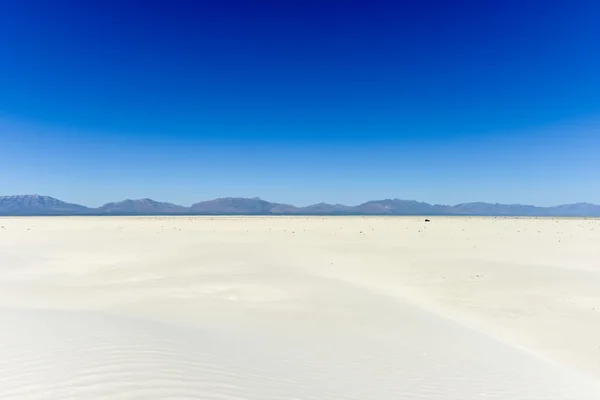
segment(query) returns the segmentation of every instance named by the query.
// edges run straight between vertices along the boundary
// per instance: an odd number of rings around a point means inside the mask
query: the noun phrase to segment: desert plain
[[[416,217],[10,217],[0,218],[0,399],[124,399],[291,400],[366,399],[497,400],[600,399],[600,219],[557,218],[452,217]]]

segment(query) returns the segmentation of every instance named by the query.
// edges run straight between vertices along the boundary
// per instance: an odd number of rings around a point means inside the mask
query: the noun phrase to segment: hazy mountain
[[[162,202],[158,202],[147,198],[134,200],[128,199],[121,201],[108,203],[94,210],[102,214],[106,213],[111,214],[179,214],[188,212],[188,208],[170,203]]]
[[[345,205],[337,204],[334,205],[325,203],[319,203],[317,204],[311,205],[304,207],[298,209],[298,212],[304,214],[312,214],[319,215],[334,214],[332,215],[338,214],[351,213],[353,208]]]
[[[600,206],[587,203],[581,203],[561,205],[552,207],[538,207],[531,205],[510,204],[470,203],[456,205],[452,207],[452,214],[477,215],[499,215],[516,216],[520,215],[525,216],[600,216]]]
[[[548,207],[548,215],[563,216],[600,216],[600,205],[596,205],[588,203],[577,203],[573,204],[560,205],[553,207]]]
[[[600,205],[585,203],[568,204],[551,207],[538,207],[531,205],[485,203],[481,202],[465,203],[452,206],[425,203],[411,200],[389,199],[369,201],[355,206],[321,203],[304,207],[296,207],[292,205],[268,202],[259,198],[222,198],[196,203],[188,207],[147,199],[131,200],[109,203],[97,208],[90,208],[75,204],[67,203],[48,196],[27,195],[23,196],[0,196],[0,215],[171,215],[183,214],[202,215],[376,215],[470,215],[493,216],[567,216],[600,217]]]
[[[533,216],[543,213],[544,208],[527,205],[511,204],[513,205],[493,203],[473,202],[475,203],[465,203],[456,205],[451,207],[451,214],[478,215],[495,215],[499,216],[506,215],[518,215]]]
[[[205,201],[193,204],[189,209],[191,213],[222,214],[290,214],[297,213],[297,208],[290,205],[269,202],[258,198],[236,198],[228,197]]]
[[[64,202],[48,196],[32,195],[17,195],[13,196],[0,196],[0,215],[42,215],[65,214],[80,214],[89,212],[90,209],[84,206]]]
[[[353,207],[354,212],[362,214],[380,214],[403,215],[415,215],[436,214],[438,213],[435,207],[427,203],[419,202],[411,200],[391,199],[386,199],[384,200],[370,201]]]

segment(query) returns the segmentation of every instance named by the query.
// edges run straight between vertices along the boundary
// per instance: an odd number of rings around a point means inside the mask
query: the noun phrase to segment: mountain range
[[[303,207],[265,201],[259,198],[238,198],[234,197],[222,198],[195,203],[188,207],[149,199],[126,200],[108,203],[98,208],[92,208],[59,200],[48,196],[32,195],[16,195],[12,196],[0,196],[0,216],[57,215],[465,215],[488,216],[563,216],[600,217],[600,205],[585,203],[568,204],[550,207],[514,204],[498,204],[478,202],[457,204],[453,206],[424,203],[412,200],[390,199],[369,201],[355,206],[321,203]]]

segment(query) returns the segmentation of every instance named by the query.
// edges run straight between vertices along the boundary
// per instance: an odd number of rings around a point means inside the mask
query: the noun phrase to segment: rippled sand
[[[446,218],[390,217],[221,217],[0,218],[0,399],[423,399],[446,400],[481,399],[600,399],[600,219]]]

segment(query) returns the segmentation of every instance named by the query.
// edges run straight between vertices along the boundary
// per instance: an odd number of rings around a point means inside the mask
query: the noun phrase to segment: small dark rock
[[[429,219],[425,219],[425,222],[430,222],[430,220]]]

